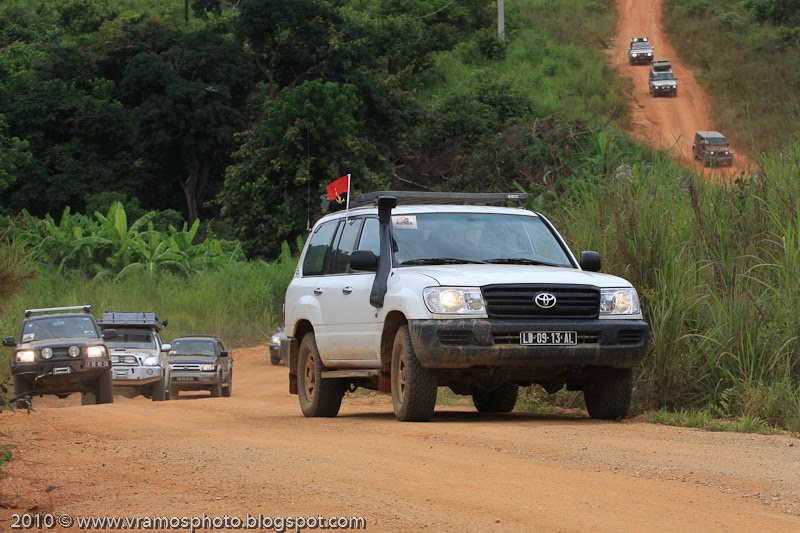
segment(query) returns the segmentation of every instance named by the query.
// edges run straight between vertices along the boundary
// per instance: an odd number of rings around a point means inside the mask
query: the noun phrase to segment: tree
[[[4,115],[0,114],[0,194],[3,194],[13,185],[17,178],[19,170],[29,164],[32,159],[32,155],[28,149],[29,143],[16,137],[9,137],[4,133],[8,128]]]
[[[233,164],[228,169],[224,188],[220,196],[224,216],[235,225],[237,234],[248,256],[278,257],[283,240],[292,241],[305,231],[308,217],[319,212],[319,198],[327,183],[347,172],[353,173],[355,188],[370,189],[377,186],[380,180],[370,171],[365,162],[375,153],[371,143],[362,136],[362,123],[355,118],[360,104],[354,86],[329,82],[308,81],[293,89],[283,92],[277,100],[267,100],[264,120],[249,132],[243,145],[235,155]]]

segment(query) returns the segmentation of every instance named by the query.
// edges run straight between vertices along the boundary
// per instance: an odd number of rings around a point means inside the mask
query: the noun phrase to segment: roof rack
[[[104,311],[101,318],[97,324],[103,327],[112,326],[122,326],[135,327],[140,326],[155,329],[159,331],[168,324],[168,321],[160,321],[154,312],[132,312]]]
[[[350,198],[350,208],[377,205],[378,198],[382,196],[391,196],[397,198],[399,205],[483,205],[504,204],[508,202],[526,202],[528,193],[513,192],[507,193],[480,193],[446,192],[393,191],[379,191],[354,196]],[[327,196],[322,195],[322,208],[326,209],[328,205]]]
[[[81,310],[85,313],[90,313],[91,309],[91,305],[84,305],[82,306],[78,306],[56,307],[50,308],[28,309],[24,311],[24,315],[26,318],[31,316],[34,314],[41,314],[58,312],[69,311],[74,311]]]

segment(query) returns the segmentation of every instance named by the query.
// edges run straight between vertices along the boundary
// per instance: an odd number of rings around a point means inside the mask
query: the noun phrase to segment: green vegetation
[[[725,0],[664,0],[664,22],[678,53],[709,91],[713,114],[720,130],[734,142],[752,149],[756,155],[783,149],[800,130],[800,107],[797,97],[800,92],[800,4],[795,0],[746,0],[733,2]]]
[[[774,427],[770,426],[762,420],[756,417],[744,416],[731,419],[716,416],[708,410],[688,411],[681,409],[677,411],[668,411],[664,408],[656,411],[651,411],[646,414],[646,420],[651,423],[684,427],[698,428],[710,431],[732,431],[736,432],[770,434],[780,432]]]

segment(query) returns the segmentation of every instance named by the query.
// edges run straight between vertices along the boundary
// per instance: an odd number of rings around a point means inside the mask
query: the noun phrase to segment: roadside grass
[[[782,429],[769,425],[758,417],[742,416],[731,418],[721,418],[716,416],[708,410],[687,410],[669,411],[663,408],[655,411],[648,411],[645,415],[646,421],[654,424],[703,429],[708,431],[723,432],[734,432],[768,434],[782,433]]]
[[[677,51],[709,92],[713,115],[720,130],[737,145],[752,148],[754,156],[782,149],[800,130],[800,109],[797,96],[800,92],[800,27],[757,22],[752,12],[747,9],[748,4],[754,9],[769,2],[732,2],[724,0],[665,0],[663,22]]]

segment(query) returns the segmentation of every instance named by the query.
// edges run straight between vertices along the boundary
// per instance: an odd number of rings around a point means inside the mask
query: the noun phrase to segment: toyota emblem
[[[540,293],[535,296],[534,301],[540,308],[545,309],[549,309],[555,306],[557,301],[556,297],[552,294],[548,293]]]

